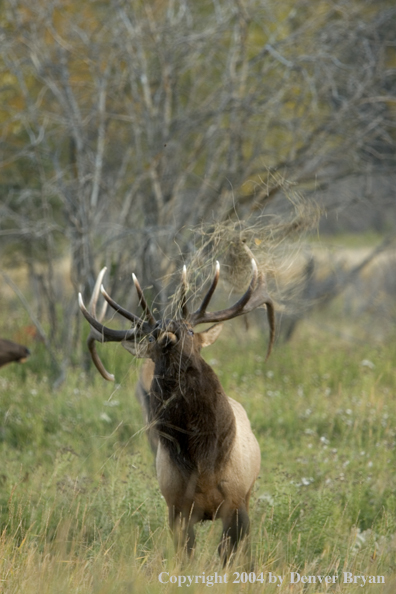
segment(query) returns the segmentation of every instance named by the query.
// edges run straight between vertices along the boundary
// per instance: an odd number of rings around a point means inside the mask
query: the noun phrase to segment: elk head
[[[267,293],[264,275],[258,271],[256,263],[252,258],[252,277],[247,291],[234,305],[226,309],[210,313],[207,309],[219,280],[220,266],[216,262],[216,270],[209,288],[198,309],[190,313],[187,307],[187,280],[185,267],[182,274],[181,296],[179,304],[180,315],[172,319],[156,319],[146,301],[139,283],[133,274],[133,279],[144,316],[141,318],[119,306],[107,293],[101,285],[105,269],[98,275],[89,312],[85,307],[79,294],[80,307],[91,327],[88,344],[94,363],[103,377],[108,380],[114,379],[105,369],[96,352],[95,342],[119,342],[135,356],[149,358],[153,363],[152,380],[148,395],[149,421],[155,425],[158,438],[156,457],[157,474],[161,491],[168,505],[170,527],[175,535],[176,546],[185,545],[189,553],[194,549],[194,524],[199,521],[220,518],[223,523],[223,536],[220,545],[220,552],[225,562],[249,528],[248,507],[251,490],[259,472],[260,462],[260,450],[243,407],[225,394],[216,374],[200,355],[201,348],[212,343],[220,332],[222,322],[247,313],[261,305],[266,304],[271,336],[266,357],[270,354],[274,338],[274,310],[272,301]],[[131,329],[120,331],[105,327],[96,316],[96,306],[99,290],[109,305],[133,324]],[[194,333],[195,326],[206,323],[215,324],[203,332]]]
[[[266,305],[270,332],[270,336],[266,360],[271,352],[275,336],[274,305],[267,292],[264,274],[258,272],[256,261],[252,258],[252,277],[247,291],[234,305],[226,309],[211,313],[206,311],[218,283],[221,267],[217,261],[215,274],[208,291],[198,309],[194,313],[189,313],[186,302],[187,285],[186,268],[183,268],[180,307],[181,315],[179,319],[166,319],[156,320],[148,305],[136,276],[132,275],[134,283],[145,318],[141,318],[126,310],[112,299],[101,284],[107,268],[102,269],[98,276],[88,312],[79,293],[79,305],[81,310],[91,327],[87,342],[93,362],[104,379],[114,382],[114,376],[106,371],[97,353],[95,342],[121,342],[123,347],[137,357],[155,359],[159,352],[171,352],[178,345],[183,347],[184,354],[196,352],[214,342],[221,330],[219,323],[246,314],[262,305]],[[116,311],[131,322],[133,326],[130,330],[115,330],[105,327],[101,322],[105,314],[107,303]],[[96,315],[96,306],[100,291],[105,299],[105,304],[98,319]],[[207,323],[216,324],[207,330],[199,333],[194,333],[194,326]]]
[[[9,363],[14,362],[24,363],[29,356],[30,356],[30,352],[28,348],[24,346],[11,341],[6,339],[0,339],[0,367]]]

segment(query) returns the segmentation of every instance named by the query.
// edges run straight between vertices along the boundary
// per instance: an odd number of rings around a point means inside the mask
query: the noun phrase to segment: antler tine
[[[119,342],[130,339],[136,335],[136,329],[122,330],[116,330],[106,327],[89,313],[84,304],[83,299],[81,293],[78,293],[79,306],[84,316],[87,320],[95,332],[93,332],[94,338],[100,342]]]
[[[183,266],[182,277],[182,285],[181,292],[180,305],[183,319],[187,319],[189,312],[188,313],[187,302],[186,297],[188,288],[187,275],[187,270],[185,265]]]
[[[119,342],[135,336],[135,330],[123,331],[118,331],[107,328],[100,323],[105,314],[107,306],[107,302],[105,301],[98,320],[96,316],[96,309],[99,292],[104,275],[106,271],[106,266],[100,272],[96,280],[92,296],[90,302],[89,308],[92,313],[87,310],[84,304],[81,293],[78,296],[79,306],[84,316],[90,324],[90,332],[87,339],[87,343],[93,362],[98,370],[102,377],[108,381],[114,381],[114,375],[108,372],[101,361],[96,349],[96,342],[102,342],[114,341]]]
[[[88,337],[87,342],[88,348],[90,352],[92,360],[102,377],[108,381],[115,381],[115,376],[107,371],[104,366],[97,352],[96,347],[96,342],[99,338],[95,338],[93,334],[92,328]]]
[[[258,276],[258,271],[257,264],[254,258],[252,258],[251,261],[253,273],[248,289],[238,302],[233,306],[237,309],[242,308],[247,304],[251,297],[256,285]]]
[[[115,379],[114,375],[109,373],[105,368],[96,350],[96,341],[102,342],[102,335],[91,326],[87,341],[88,348],[90,352],[92,360],[103,378],[109,381],[114,381]],[[107,267],[103,267],[96,280],[94,288],[89,305],[89,309],[92,313],[93,317],[96,318],[96,308],[100,289]],[[102,321],[105,315],[107,308],[107,302],[104,300],[98,320]],[[81,302],[83,306],[82,297],[80,303],[80,294],[79,296],[79,304],[81,310]]]
[[[140,326],[144,325],[144,321],[140,318],[127,310],[115,302],[105,290],[102,284],[100,290],[103,296],[108,304],[116,311],[131,322]]]
[[[270,329],[270,334],[268,346],[265,360],[266,362],[271,353],[275,338],[275,310],[273,302],[268,295],[268,299],[262,304],[266,304],[267,313],[267,317]]]
[[[89,310],[95,318],[96,318],[100,321],[102,321],[105,315],[107,308],[107,301],[104,302],[102,308],[99,318],[97,318],[96,312],[96,308],[101,286],[103,281],[103,278],[107,270],[107,267],[103,267],[99,273],[97,278],[95,284],[89,305]]]
[[[216,265],[215,274],[210,287],[203,300],[199,308],[192,314],[191,318],[192,320],[197,317],[204,315],[218,283],[220,272],[220,263],[216,260]],[[200,322],[195,322],[198,323]]]
[[[201,305],[191,316],[190,322],[194,325],[196,325],[200,323],[225,321],[243,313],[247,313],[241,311],[249,300],[252,294],[254,286],[256,283],[258,274],[257,265],[253,257],[252,261],[253,275],[248,288],[244,295],[231,307],[217,312],[207,313],[206,309],[217,285],[219,278],[220,270],[220,266],[219,262],[216,262],[216,273],[208,292],[205,296]]]
[[[152,326],[156,325],[156,321],[146,301],[142,290],[138,281],[137,277],[132,273],[133,282],[134,282],[139,299],[139,303],[143,310],[143,311],[147,317],[148,323]]]
[[[275,337],[275,324],[274,305],[267,291],[264,273],[259,273],[254,256],[251,260],[253,274],[247,290],[243,296],[232,306],[223,310],[211,313],[207,313],[205,310],[217,284],[219,272],[219,266],[216,267],[216,275],[212,284],[199,309],[190,316],[190,323],[194,326],[203,323],[216,323],[225,321],[248,313],[254,309],[262,305],[266,305],[267,309],[267,315],[270,328],[270,336],[266,359],[270,355]]]
[[[260,278],[259,282],[261,286],[263,292],[263,296],[267,298],[261,304],[266,305],[267,313],[267,317],[270,329],[270,334],[266,357],[265,360],[266,362],[271,353],[275,338],[275,310],[273,302],[267,292],[265,278],[264,274],[260,272]],[[243,242],[243,247],[250,258],[256,263],[256,261],[252,252],[248,246]]]

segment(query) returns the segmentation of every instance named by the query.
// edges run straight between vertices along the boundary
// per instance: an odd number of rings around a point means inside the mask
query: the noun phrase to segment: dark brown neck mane
[[[163,354],[155,364],[154,377],[151,386],[151,418],[155,424],[162,445],[169,453],[181,472],[188,475],[197,470],[204,460],[204,469],[210,471],[216,470],[227,458],[235,436],[235,419],[230,405],[217,376],[211,367],[198,354],[193,359],[182,357],[178,360],[173,356]]]

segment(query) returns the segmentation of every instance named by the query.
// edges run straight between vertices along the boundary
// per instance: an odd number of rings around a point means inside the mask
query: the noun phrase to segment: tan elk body
[[[197,522],[221,518],[224,532],[218,549],[225,563],[249,529],[248,507],[251,491],[260,469],[260,450],[244,408],[236,401],[226,396],[217,375],[200,354],[201,348],[214,342],[221,330],[220,322],[242,315],[261,305],[266,303],[271,332],[268,355],[274,338],[274,314],[272,302],[267,293],[264,276],[259,274],[253,258],[253,275],[248,290],[233,307],[213,313],[205,312],[217,285],[219,274],[219,264],[211,285],[199,308],[193,313],[188,312],[186,301],[187,281],[184,269],[180,309],[182,314],[176,319],[156,320],[148,306],[136,277],[134,281],[145,316],[143,320],[115,303],[101,286],[101,291],[107,302],[117,311],[133,323],[131,330],[121,331],[106,328],[96,317],[96,303],[105,268],[99,275],[91,302],[91,314],[87,311],[80,296],[80,308],[91,326],[88,344],[94,363],[105,379],[114,379],[104,368],[96,351],[95,342],[118,341],[135,356],[148,358],[149,362],[144,365],[141,383],[141,395],[151,433],[149,437],[153,449],[156,449],[156,466],[159,485],[168,507],[169,523],[174,535],[176,547],[185,547],[190,554],[195,544],[194,526]],[[203,332],[194,332],[193,328],[201,323],[216,323]]]

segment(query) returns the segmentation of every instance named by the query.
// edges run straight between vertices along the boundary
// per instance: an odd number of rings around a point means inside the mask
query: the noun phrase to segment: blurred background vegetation
[[[72,0],[7,0],[0,8],[0,126],[0,253],[3,278],[1,299],[9,313],[1,334],[13,333],[23,309],[46,347],[54,375],[62,379],[71,363],[81,360],[81,321],[75,296],[78,289],[88,298],[100,267],[109,266],[106,282],[112,295],[131,309],[136,306],[129,276],[134,270],[151,299],[164,306],[175,289],[174,273],[194,261],[193,271],[210,269],[214,258],[220,259],[230,288],[240,289],[245,277],[235,273],[240,256],[238,244],[247,243],[269,275],[270,288],[285,312],[282,334],[290,338],[296,323],[316,306],[359,281],[366,266],[356,269],[379,244],[395,232],[396,11],[392,0],[343,0],[263,2],[259,0],[211,1],[163,0],[148,2],[116,0],[83,2]],[[375,265],[376,280],[357,292],[361,312],[373,304],[373,288],[382,276],[381,294],[394,294],[392,248],[386,241],[380,273]],[[356,251],[338,252],[323,238],[319,257],[309,241],[302,250],[308,229],[325,233],[366,233]],[[389,312],[394,302],[380,305]],[[283,272],[295,269],[294,279]]]

